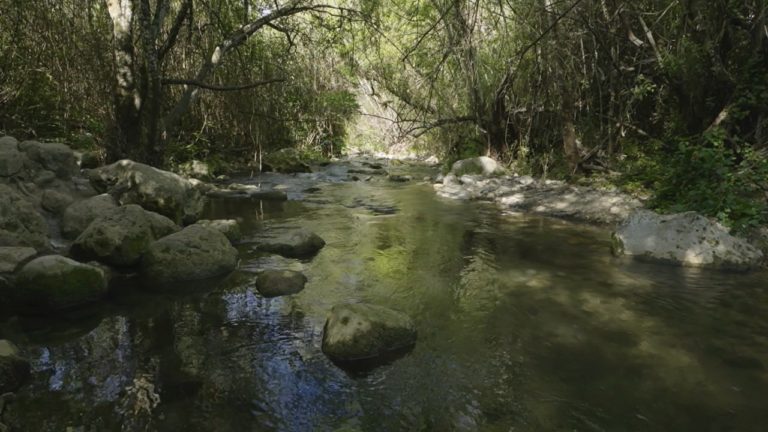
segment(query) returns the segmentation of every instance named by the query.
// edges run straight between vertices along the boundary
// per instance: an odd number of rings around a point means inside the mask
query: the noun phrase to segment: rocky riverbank
[[[508,174],[491,158],[479,157],[458,161],[454,164],[449,174],[439,177],[433,187],[439,196],[452,199],[492,201],[505,211],[520,212],[617,227],[613,235],[613,254],[631,256],[639,259],[691,266],[743,270],[764,266],[768,248],[763,236],[755,235],[749,241],[732,236],[726,228],[716,222],[690,212],[677,215],[661,216],[646,209],[643,201],[611,187],[602,188],[572,185],[559,180],[537,180],[529,176]]]
[[[261,201],[285,201],[289,193],[278,187],[232,183],[217,186],[129,160],[122,160],[107,166],[97,166],[91,161],[84,162],[78,154],[64,144],[17,140],[8,136],[0,138],[0,310],[1,318],[17,315],[45,315],[99,301],[109,295],[113,277],[141,279],[141,287],[150,292],[181,288],[184,282],[225,276],[238,267],[241,233],[237,220],[201,220],[210,198]],[[325,241],[313,232],[299,228],[251,246],[265,252],[298,259],[310,259],[325,246]],[[291,295],[300,292],[307,280],[303,274],[287,271],[275,271],[258,276],[256,284],[264,297]],[[357,175],[386,175],[381,166],[341,164],[329,167],[323,175],[347,181],[361,180]],[[23,360],[18,351],[9,349],[1,355],[0,388],[17,388],[26,375],[9,366]],[[307,172],[309,164],[294,161],[293,165],[279,166],[280,171]],[[378,340],[379,334],[364,334],[351,338],[364,345]],[[381,352],[389,351],[390,340],[381,340]],[[282,175],[286,181],[292,176]]]

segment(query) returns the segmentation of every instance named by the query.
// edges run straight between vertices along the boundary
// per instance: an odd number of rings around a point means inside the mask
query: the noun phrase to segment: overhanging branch
[[[214,85],[196,80],[178,79],[166,78],[161,81],[163,85],[185,85],[208,90],[225,92],[230,91],[239,91],[246,90],[262,86],[280,82],[285,82],[285,79],[280,78],[261,81],[243,85],[224,86]]]

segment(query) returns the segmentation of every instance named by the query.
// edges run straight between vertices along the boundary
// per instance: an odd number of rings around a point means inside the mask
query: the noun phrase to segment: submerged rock
[[[109,213],[118,207],[116,200],[110,194],[102,194],[74,203],[65,209],[62,219],[62,233],[67,238],[75,238],[81,234],[94,220]]]
[[[190,225],[183,230],[165,237],[152,243],[142,260],[142,271],[146,278],[153,282],[163,283],[204,279],[229,273],[234,270],[237,264],[237,251],[230,243],[226,236],[217,230],[199,225]]]
[[[33,247],[40,251],[49,249],[48,232],[48,227],[43,217],[25,197],[6,185],[0,184],[0,246],[26,246]]]
[[[277,190],[267,190],[255,185],[238,184],[230,184],[227,189],[214,189],[208,192],[208,196],[212,198],[237,199],[248,199],[272,201],[285,201],[289,198],[285,191]]]
[[[415,344],[417,337],[417,332],[413,322],[406,314],[380,306],[365,304],[341,304],[333,307],[325,324],[322,343],[322,351],[333,360],[344,362],[371,359],[411,348]]]
[[[459,177],[466,175],[480,175],[487,176],[492,175],[500,171],[500,168],[495,160],[485,156],[481,156],[479,157],[465,159],[457,161],[452,165],[451,172],[454,176]]]
[[[289,270],[265,270],[257,276],[255,284],[259,293],[265,297],[275,297],[295,294],[302,291],[307,281],[306,276],[301,272]]]
[[[107,293],[107,283],[106,276],[100,268],[86,264],[81,263],[59,255],[50,255],[37,258],[26,264],[19,272],[16,281],[16,286],[12,291],[12,297],[17,301],[27,307],[47,309],[62,309],[96,300]]]
[[[262,241],[258,246],[260,250],[272,252],[291,258],[301,258],[310,257],[314,255],[326,245],[325,241],[319,236],[313,232],[305,229],[299,229],[280,235],[280,236]]]
[[[412,180],[412,176],[408,175],[395,175],[393,174],[388,176],[388,179],[393,182],[408,182]]]
[[[186,179],[174,173],[157,169],[147,165],[127,160],[122,160],[115,163],[89,171],[89,177],[92,185],[100,193],[109,192],[121,205],[130,204],[137,204],[147,210],[161,214],[180,224],[194,223],[201,216],[205,203],[205,197],[204,192],[197,182]]]
[[[222,233],[233,243],[239,241],[242,237],[239,222],[233,219],[218,219],[216,220],[200,220],[195,223],[198,225],[213,229]]]
[[[30,376],[31,369],[30,364],[26,359],[22,358],[18,349],[14,344],[7,340],[0,340],[0,398],[4,393],[13,392],[19,389]]]
[[[668,215],[660,215],[648,210],[640,210],[631,214],[627,220],[620,224],[612,236],[612,249],[615,255],[627,255],[642,259],[667,262],[686,266],[719,268],[723,269],[744,270],[757,266],[764,257],[761,252],[744,240],[732,236],[724,226],[694,212],[690,212]]]
[[[72,254],[80,259],[87,260],[94,260],[114,266],[132,266],[137,264],[152,242],[177,231],[181,229],[169,219],[159,214],[145,210],[137,205],[127,205],[111,210],[105,215],[94,220],[83,233],[79,235],[72,245]]]

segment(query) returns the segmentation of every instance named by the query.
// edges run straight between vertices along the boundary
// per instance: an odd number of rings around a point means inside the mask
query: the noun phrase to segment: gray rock
[[[262,296],[267,297],[275,297],[295,294],[302,291],[307,281],[306,276],[301,272],[289,270],[265,270],[258,275],[255,282],[257,289]]]
[[[81,234],[95,219],[109,213],[118,207],[116,200],[110,194],[102,194],[84,200],[78,201],[66,208],[62,218],[62,233],[67,238],[75,238]]]
[[[31,371],[30,363],[20,355],[18,348],[8,340],[0,340],[0,395],[18,390],[29,378]]]
[[[107,292],[107,282],[104,272],[99,268],[78,262],[59,255],[50,255],[37,258],[26,264],[19,272],[16,281],[16,287],[13,292],[14,299],[27,307],[38,308],[45,310],[66,308],[99,299]]]
[[[47,237],[48,227],[43,217],[27,199],[10,187],[0,184],[0,246],[29,246],[41,251],[49,249],[50,245]]]
[[[324,327],[322,346],[322,351],[333,360],[340,361],[349,361],[369,359],[409,348],[415,344],[417,337],[415,326],[411,319],[403,313],[379,306],[364,304],[341,304],[333,307]]]
[[[216,230],[198,225],[190,225],[181,231],[170,235],[152,243],[142,260],[142,271],[145,277],[152,282],[163,283],[204,279],[229,273],[234,270],[237,264],[237,252],[225,235]]]
[[[27,247],[0,247],[0,274],[5,273],[13,273],[23,264],[28,260],[36,255],[38,253],[35,249]]]
[[[55,172],[48,170],[40,170],[34,175],[33,182],[36,186],[40,187],[44,187],[49,185],[56,181],[57,178]]]
[[[694,212],[690,212],[668,215],[660,215],[648,210],[640,210],[631,214],[627,220],[620,224],[612,236],[612,249],[614,254],[631,256],[642,259],[672,263],[686,266],[741,270],[746,270],[757,266],[763,258],[762,252],[744,240],[731,236],[725,227]]]
[[[108,213],[94,220],[74,241],[71,251],[73,255],[83,260],[93,260],[115,266],[131,266],[136,265],[152,243],[156,240],[173,233],[177,232],[180,228],[169,219],[159,214],[147,211],[136,205],[129,204],[112,210]]]
[[[70,147],[64,144],[58,143],[42,143],[35,141],[25,141],[19,144],[19,149],[25,153],[29,159],[41,165],[42,167],[55,173],[57,177],[64,179],[69,179],[77,174],[79,171],[76,155]]]
[[[500,168],[495,160],[485,156],[478,157],[460,160],[455,162],[452,166],[451,173],[457,177],[460,177],[464,175],[482,175],[487,176],[492,175],[500,171]]]
[[[73,203],[74,199],[70,196],[64,193],[50,189],[49,189],[44,191],[41,197],[41,206],[52,213],[57,214],[61,214]]]
[[[131,204],[136,204],[146,209],[164,215],[177,223],[192,224],[199,218],[205,205],[206,199],[199,182],[193,182],[174,173],[157,169],[150,166],[128,160],[122,160],[113,164],[91,170],[87,173],[92,185],[100,193],[108,192],[115,197],[120,205]]]
[[[9,137],[4,137],[3,140],[4,140],[0,146],[0,177],[9,177],[18,174],[24,166],[24,155],[17,149],[17,144],[12,141],[16,140]]]
[[[305,229],[298,229],[278,236],[274,238],[266,239],[258,245],[259,249],[264,251],[273,252],[291,258],[300,258],[309,257],[315,254],[325,246],[325,241],[315,233]]]
[[[18,140],[11,136],[7,136],[0,137],[0,150],[12,148],[14,149],[18,149]]]
[[[238,221],[233,219],[221,219],[217,220],[200,220],[195,223],[198,225],[216,230],[224,234],[232,243],[239,241],[242,237],[242,235]]]

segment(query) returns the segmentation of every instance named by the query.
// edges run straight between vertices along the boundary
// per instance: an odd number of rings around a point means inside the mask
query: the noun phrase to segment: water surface
[[[541,218],[503,214],[490,204],[450,201],[438,198],[427,183],[341,182],[330,166],[327,176],[270,176],[259,180],[286,187],[292,200],[282,203],[215,201],[209,210],[211,217],[242,218],[245,233],[239,270],[225,278],[186,285],[180,290],[160,294],[130,278],[118,282],[108,302],[55,317],[6,319],[0,323],[0,336],[16,340],[33,363],[33,381],[18,393],[4,420],[20,430],[39,431],[185,430],[190,431],[338,431],[764,431],[768,422],[768,298],[765,273],[731,274],[630,262],[610,257],[608,230]],[[418,344],[410,354],[365,374],[344,372],[321,353],[322,326],[329,310],[335,303],[364,301],[398,309],[414,317],[419,333]],[[260,238],[298,226],[315,230],[328,244],[314,259],[298,261],[260,253],[255,246]],[[254,274],[265,267],[303,270],[310,281],[298,296],[263,299],[254,288]],[[304,193],[303,189],[319,181],[320,192]]]

